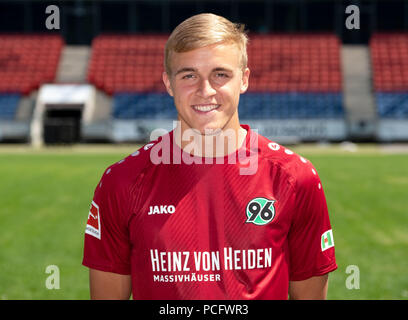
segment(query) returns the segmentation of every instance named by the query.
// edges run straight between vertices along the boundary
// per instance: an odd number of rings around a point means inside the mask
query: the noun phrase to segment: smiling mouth
[[[192,105],[192,108],[196,111],[203,113],[206,113],[217,109],[222,105],[218,104],[203,104],[201,105]]]

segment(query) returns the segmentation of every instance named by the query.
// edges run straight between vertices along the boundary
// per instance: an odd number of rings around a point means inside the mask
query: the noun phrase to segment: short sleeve
[[[95,190],[93,199],[91,204],[85,231],[83,265],[93,269],[121,274],[130,274],[130,254],[131,248],[127,223],[128,209],[128,199],[125,188],[121,184],[117,182],[118,178],[113,175],[109,167],[102,177]]]
[[[290,254],[290,281],[297,281],[304,280],[314,276],[322,275],[337,269],[337,265],[335,259],[335,254],[333,232],[331,226],[323,187],[315,168],[309,162],[297,171],[298,175],[295,187],[295,201],[293,218],[288,237],[289,250]]]

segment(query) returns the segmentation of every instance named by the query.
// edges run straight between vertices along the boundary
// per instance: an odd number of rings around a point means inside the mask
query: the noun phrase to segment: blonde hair
[[[234,23],[223,17],[209,13],[203,13],[191,17],[185,20],[174,29],[167,41],[165,47],[164,67],[167,74],[171,74],[170,58],[172,52],[182,53],[210,45],[224,42],[236,44],[241,52],[241,66],[243,70],[247,67],[247,48],[248,39],[244,24]]]

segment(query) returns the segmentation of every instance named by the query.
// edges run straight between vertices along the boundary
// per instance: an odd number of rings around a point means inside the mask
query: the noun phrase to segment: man
[[[96,188],[86,228],[83,264],[90,268],[90,290],[92,299],[129,299],[132,292],[134,299],[267,299],[293,299],[325,299],[328,286],[328,273],[336,269],[333,238],[324,193],[317,172],[309,161],[258,134],[248,126],[240,124],[238,114],[239,96],[247,90],[249,81],[246,50],[247,38],[242,27],[214,14],[200,14],[187,19],[176,28],[168,39],[165,50],[165,70],[163,80],[169,94],[173,97],[178,114],[178,122],[174,130],[153,141],[107,169]]]

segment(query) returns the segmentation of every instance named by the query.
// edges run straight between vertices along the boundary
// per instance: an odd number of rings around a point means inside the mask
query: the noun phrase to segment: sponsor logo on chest
[[[274,203],[275,205],[276,200],[262,197],[257,197],[249,201],[246,207],[246,216],[247,218],[246,223],[252,223],[260,226],[265,225],[271,222],[274,218],[276,214],[275,208]]]
[[[148,215],[163,214],[173,214],[175,211],[175,206],[173,205],[157,205],[155,206],[149,206],[149,208]]]

